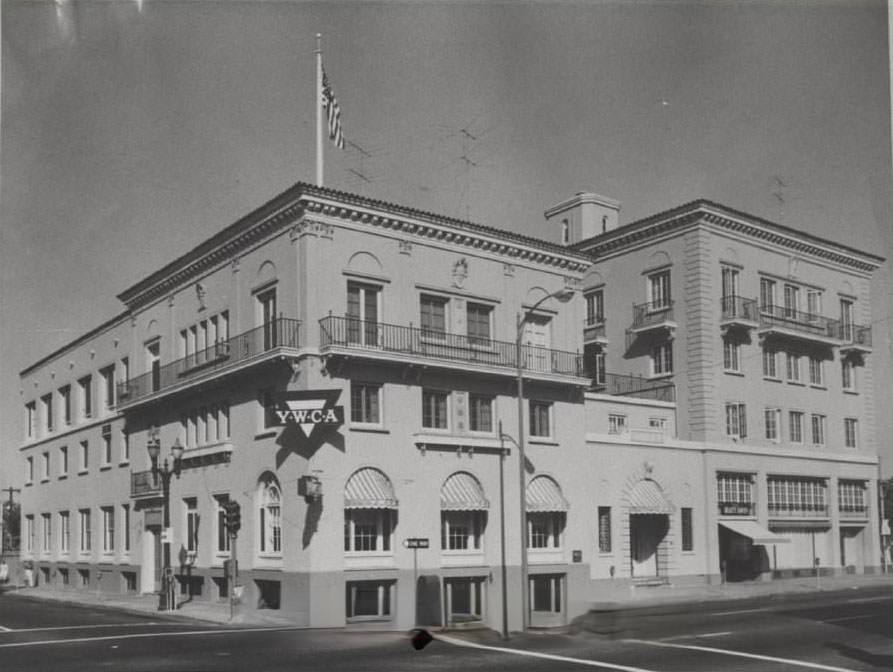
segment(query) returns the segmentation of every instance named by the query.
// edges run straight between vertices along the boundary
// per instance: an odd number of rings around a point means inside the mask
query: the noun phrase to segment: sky
[[[343,113],[346,151],[326,147],[326,186],[532,235],[545,236],[543,210],[579,191],[592,191],[622,201],[622,224],[701,197],[884,256],[893,257],[890,84],[887,13],[883,2],[323,2],[198,0],[6,0],[2,1],[2,75],[0,119],[0,447],[10,462],[23,436],[19,370],[123,310],[115,295],[299,180],[314,180],[315,34],[322,33],[325,69]],[[886,475],[893,470],[893,391],[887,389],[893,360],[893,276],[888,262],[874,281],[874,364],[878,369],[879,436]],[[0,471],[0,488],[14,479]]]

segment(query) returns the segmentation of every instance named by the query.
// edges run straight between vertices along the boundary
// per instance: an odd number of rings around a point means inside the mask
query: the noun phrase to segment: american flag
[[[328,124],[329,137],[339,149],[344,149],[345,143],[341,123],[341,114],[339,105],[335,98],[328,81],[327,76],[323,68],[322,75],[322,104],[326,111]]]

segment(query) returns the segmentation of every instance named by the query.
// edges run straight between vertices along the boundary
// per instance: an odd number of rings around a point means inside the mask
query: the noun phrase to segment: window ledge
[[[811,384],[809,386],[813,389],[828,391],[828,387],[822,384],[818,384],[810,383]]]
[[[104,464],[100,466],[100,471],[107,471],[111,469],[113,465],[111,464]]]
[[[42,477],[40,481],[41,483],[45,483],[49,482],[50,478],[48,477]]]
[[[33,486],[34,484],[34,482],[32,481],[28,481],[23,484],[27,487]]]
[[[371,433],[390,434],[391,431],[382,426],[376,425],[352,424],[348,426],[350,431]]]
[[[859,393],[858,391],[854,390],[842,389],[844,390],[842,390],[844,394],[854,395],[858,395]]]
[[[538,445],[558,446],[561,444],[559,442],[549,437],[528,437],[527,444]]]
[[[79,476],[80,475],[84,475],[89,473],[89,470],[87,469],[82,469],[77,472]]]
[[[744,372],[728,369],[724,369],[724,374],[744,378],[745,376]]]
[[[254,435],[254,439],[256,440],[275,437],[279,431],[276,429],[266,429],[261,432]]]
[[[789,379],[785,381],[785,382],[790,385],[800,386],[801,387],[805,387],[806,385],[804,382],[795,380],[789,380]]]
[[[119,468],[120,467],[125,467],[130,465],[130,461],[128,460],[123,460],[118,463]]]
[[[771,376],[767,376],[763,375],[763,380],[767,382],[780,383],[784,382],[780,378]]]

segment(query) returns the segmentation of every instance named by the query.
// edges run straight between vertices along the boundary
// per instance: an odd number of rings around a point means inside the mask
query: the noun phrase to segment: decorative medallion
[[[453,286],[459,288],[463,288],[468,275],[468,265],[466,260],[463,258],[453,264],[452,273]]]
[[[196,296],[199,304],[198,311],[206,310],[204,309],[206,308],[205,301],[206,290],[202,283],[198,282],[195,285]]]

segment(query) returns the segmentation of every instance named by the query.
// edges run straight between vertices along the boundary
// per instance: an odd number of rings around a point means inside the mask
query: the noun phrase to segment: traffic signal
[[[234,535],[238,532],[241,526],[241,516],[240,505],[234,501],[227,501],[224,505],[225,524],[229,532]]]

